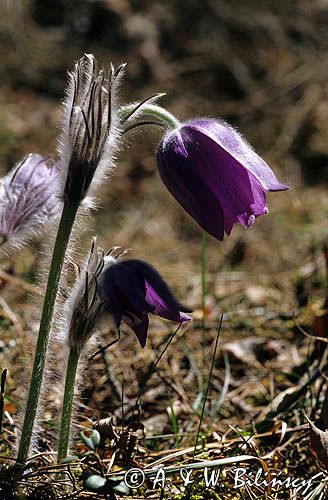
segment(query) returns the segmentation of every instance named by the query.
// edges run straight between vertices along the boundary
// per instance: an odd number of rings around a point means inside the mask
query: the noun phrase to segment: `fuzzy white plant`
[[[40,237],[51,227],[51,223],[61,210],[61,203],[57,196],[58,188],[59,164],[53,161],[49,161],[38,154],[30,154],[10,171],[5,177],[0,180],[0,256],[8,255],[14,250],[20,249],[33,238]]]
[[[113,169],[116,153],[119,148],[120,133],[117,112],[117,91],[124,64],[116,69],[111,65],[106,74],[103,69],[98,70],[96,61],[93,55],[87,53],[76,63],[73,71],[69,73],[69,80],[63,105],[61,124],[61,134],[58,148],[63,168],[61,180],[64,199],[73,204],[79,204],[87,196],[92,197],[95,191]]]

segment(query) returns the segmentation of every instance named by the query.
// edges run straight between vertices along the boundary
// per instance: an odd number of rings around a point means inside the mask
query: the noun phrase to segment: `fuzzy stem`
[[[22,431],[17,458],[18,462],[23,463],[26,461],[30,446],[37,410],[38,403],[41,389],[49,336],[60,278],[61,272],[70,235],[77,211],[78,205],[65,202],[63,208],[53,252],[44,301],[33,367],[28,397]]]
[[[143,115],[149,115],[155,117],[169,129],[175,129],[181,125],[177,118],[163,107],[153,104],[145,103],[141,105],[139,112],[141,110]],[[124,119],[130,115],[137,106],[134,104],[124,106],[120,107],[118,111],[118,116],[120,120],[124,121]]]
[[[72,348],[71,347],[67,364],[64,395],[62,411],[58,450],[58,463],[60,463],[67,457],[70,434],[72,411],[74,394],[74,390],[76,375],[80,354],[76,348]]]

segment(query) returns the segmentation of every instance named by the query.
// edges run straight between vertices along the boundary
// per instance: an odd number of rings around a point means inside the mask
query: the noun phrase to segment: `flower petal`
[[[287,185],[280,183],[266,162],[258,155],[241,135],[231,126],[222,120],[207,118],[201,118],[188,121],[183,127],[190,127],[197,130],[208,137],[209,137],[231,156],[257,178],[261,185],[268,191],[281,191],[289,189]]]
[[[177,301],[167,284],[156,270],[150,265],[143,261],[134,259],[130,259],[124,262],[127,265],[134,268],[136,272],[138,272],[143,279],[145,284],[145,298],[148,304],[150,304],[153,308],[153,313],[174,321],[187,321],[191,319],[189,316],[181,314],[180,312],[190,312],[192,311]]]
[[[98,279],[97,283],[98,289],[98,293],[101,300],[104,304],[106,308],[110,313],[113,317],[116,326],[118,329],[121,323],[124,310],[124,306],[118,295],[114,282],[110,278],[110,274],[109,276],[105,269],[105,273],[102,273]]]
[[[169,320],[181,323],[192,320],[191,317],[184,313],[180,312],[180,308],[178,308],[170,303],[166,302],[156,291],[146,279],[146,300],[155,306],[153,313],[159,316]]]
[[[145,346],[148,328],[148,313],[152,312],[157,315],[181,323],[193,319],[185,314],[189,309],[180,304],[175,298],[167,285],[156,270],[151,266],[145,262],[134,259],[130,259],[105,265],[98,279],[98,293],[106,308],[113,316],[117,328],[123,320],[136,334],[143,348]]]
[[[188,153],[199,173],[199,175],[209,188],[217,197],[224,211],[224,217],[233,223],[238,221],[246,227],[250,225],[252,220],[256,217],[267,213],[266,202],[266,191],[255,177],[211,138],[195,129],[188,127],[184,127],[182,135],[186,149]]]
[[[136,335],[139,341],[142,348],[145,347],[147,336],[148,331],[149,321],[147,313],[142,314],[142,320],[131,325],[130,326]]]
[[[135,314],[141,315],[142,312],[152,312],[155,308],[147,302],[145,298],[146,290],[145,284],[142,276],[131,266],[129,266],[128,261],[123,261],[110,266],[102,272],[103,294],[109,294],[114,283],[115,287],[115,294],[118,295],[120,293],[124,309],[130,310]],[[106,288],[106,283],[108,283],[108,288]]]
[[[192,218],[208,233],[219,240],[223,241],[224,233],[224,219],[223,210],[215,194],[211,192],[201,178],[193,162],[184,148],[182,139],[179,131],[174,131],[168,138],[163,140],[158,150],[157,157],[159,172],[163,182],[171,193]]]

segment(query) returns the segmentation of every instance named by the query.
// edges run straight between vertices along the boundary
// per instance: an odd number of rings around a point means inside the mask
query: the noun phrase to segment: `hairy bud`
[[[0,254],[8,255],[12,250],[21,248],[31,239],[36,236],[40,237],[49,226],[50,221],[60,212],[61,204],[57,197],[59,165],[53,161],[48,161],[38,154],[30,154],[21,162],[6,176],[0,180]]]
[[[93,183],[93,188],[112,170],[114,157],[117,146],[119,134],[115,110],[115,102],[118,83],[124,65],[119,66],[116,70],[111,65],[107,72],[97,69],[97,63],[92,55],[86,53],[76,64],[73,72],[69,74],[69,81],[63,108],[62,121],[62,131],[59,151],[64,168],[63,173],[63,198],[73,204],[79,204],[89,194],[91,182]]]

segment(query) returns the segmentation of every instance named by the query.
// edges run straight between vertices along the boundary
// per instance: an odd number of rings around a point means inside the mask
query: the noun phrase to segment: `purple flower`
[[[223,121],[211,118],[201,118],[188,121],[167,134],[162,141],[158,149],[157,158],[160,175],[164,183],[171,193],[188,213],[192,216],[202,228],[217,239],[222,241],[225,233],[230,234],[234,223],[240,222],[244,227],[250,227],[258,216],[268,213],[266,202],[266,192],[287,190],[288,186],[281,184],[267,164],[261,159],[244,139],[229,125]]]
[[[30,239],[35,236],[40,236],[48,226],[53,217],[59,212],[60,204],[56,197],[58,185],[58,164],[51,162],[47,166],[47,160],[36,154],[32,154],[27,157],[6,176],[0,180],[0,253],[8,254],[13,248],[20,248]]]
[[[182,323],[193,319],[184,312],[191,312],[176,300],[169,288],[157,271],[147,263],[140,260],[130,259],[119,262],[111,257],[107,257],[107,262],[98,279],[98,293],[106,308],[111,314],[118,329],[122,321],[128,325],[136,334],[142,347],[146,344],[147,335],[149,323],[148,314],[151,313],[175,322]]]

